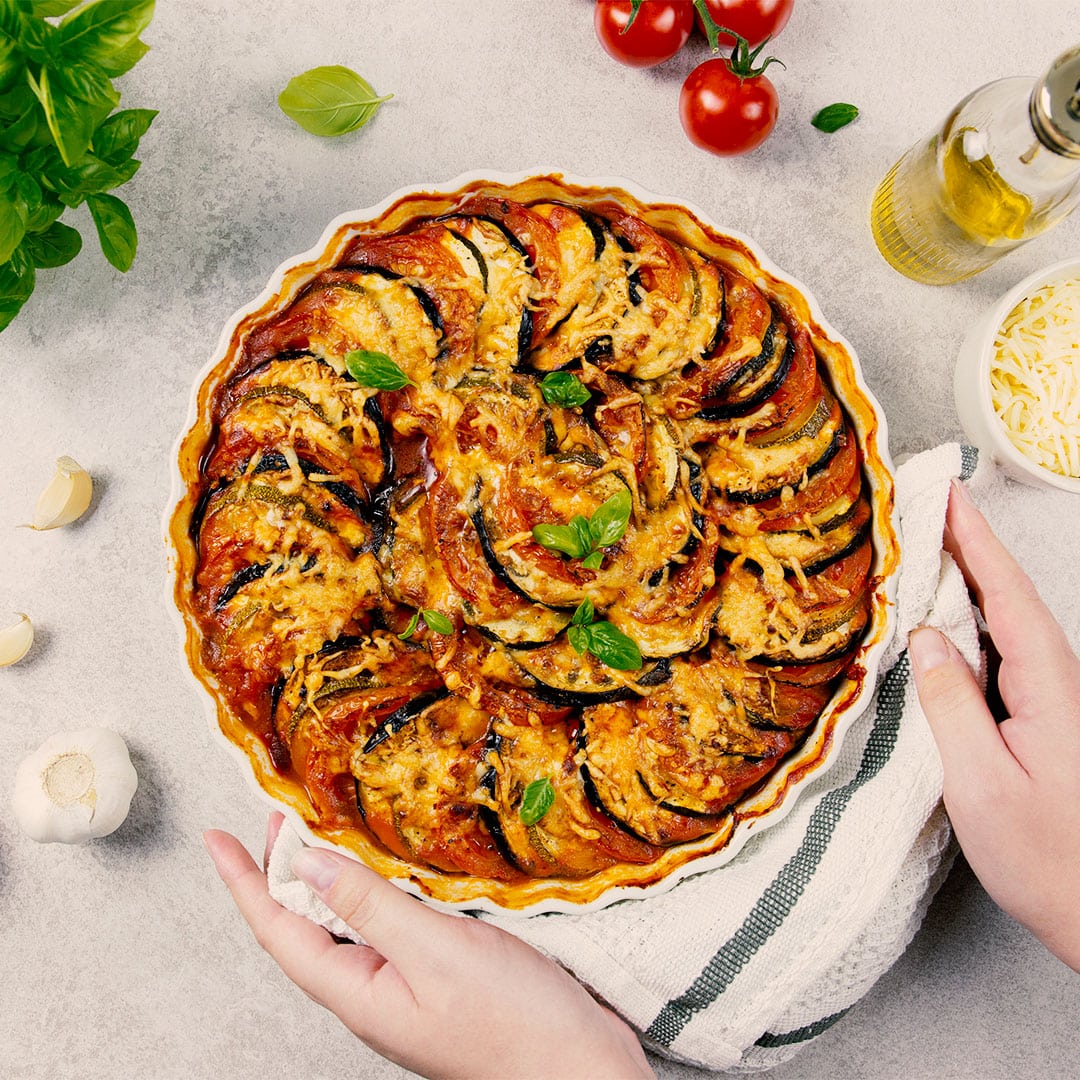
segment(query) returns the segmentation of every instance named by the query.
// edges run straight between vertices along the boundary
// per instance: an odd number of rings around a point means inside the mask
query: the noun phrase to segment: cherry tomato
[[[707,9],[714,22],[741,35],[753,46],[768,38],[775,37],[787,23],[794,5],[794,0],[704,0]],[[720,43],[732,42],[729,36],[721,34]],[[696,16],[698,27],[704,34],[704,28],[700,16]]]
[[[729,61],[721,56],[702,63],[690,73],[683,85],[680,96],[680,117],[684,130],[691,141],[699,147],[721,156],[738,155],[752,150],[762,143],[774,127],[778,113],[778,98],[774,86],[766,76],[758,75],[740,79],[730,68]]]
[[[597,0],[594,13],[594,25],[597,37],[604,49],[617,61],[632,67],[650,67],[668,60],[678,52],[690,37],[694,23],[694,10],[690,0],[644,0],[628,30],[623,31],[630,19],[632,8],[631,0]]]

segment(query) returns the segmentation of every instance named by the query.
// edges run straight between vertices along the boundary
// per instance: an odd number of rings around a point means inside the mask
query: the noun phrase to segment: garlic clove
[[[114,832],[126,818],[139,781],[123,738],[107,728],[88,728],[73,732],[63,732],[51,737],[21,763],[16,774],[11,806],[18,825],[32,839],[39,842],[81,843]]]
[[[20,661],[29,652],[34,640],[34,633],[33,626],[28,616],[22,613],[16,613],[16,621],[0,628],[0,667],[10,666]]]
[[[26,527],[39,531],[48,530],[72,523],[84,514],[88,508],[93,494],[93,483],[90,474],[68,455],[58,459],[55,474],[39,497],[35,510],[33,522]]]

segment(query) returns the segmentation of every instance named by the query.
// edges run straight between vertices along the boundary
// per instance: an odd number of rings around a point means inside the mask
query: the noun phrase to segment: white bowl
[[[1074,258],[1054,264],[1027,277],[1006,293],[982,315],[969,332],[959,352],[954,375],[955,402],[961,424],[968,438],[1015,480],[1036,487],[1057,489],[1080,494],[1080,479],[1067,477],[1047,469],[1022,453],[1011,441],[1004,425],[994,411],[991,394],[990,370],[995,351],[995,339],[998,329],[1016,305],[1042,286],[1071,278],[1080,278],[1080,259]]]

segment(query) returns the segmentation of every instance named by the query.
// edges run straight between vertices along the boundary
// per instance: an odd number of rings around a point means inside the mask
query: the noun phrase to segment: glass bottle
[[[927,284],[949,284],[977,274],[1003,255],[1061,221],[1080,201],[1080,49],[1079,45],[1060,55],[1041,78],[1004,78],[977,89],[954,108],[938,132],[911,148],[881,181],[872,203],[871,222],[875,242],[885,259],[902,274]]]

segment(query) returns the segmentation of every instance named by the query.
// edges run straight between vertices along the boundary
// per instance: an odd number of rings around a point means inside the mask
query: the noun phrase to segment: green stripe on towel
[[[881,683],[874,723],[857,774],[844,785],[827,793],[811,815],[804,838],[797,851],[765,890],[738,931],[718,950],[683,994],[668,1001],[646,1031],[646,1036],[664,1046],[670,1046],[696,1012],[704,1010],[721,995],[756,953],[780,927],[800,897],[824,855],[842,812],[856,791],[877,774],[890,758],[896,743],[910,670],[906,650]]]
[[[815,1038],[829,1028],[850,1011],[851,1006],[837,1012],[812,1023],[789,1032],[778,1034],[766,1033],[757,1040],[755,1045],[765,1048],[772,1048],[786,1046],[805,1041]]]
[[[979,451],[977,447],[964,444],[961,448],[961,468],[960,479],[965,482],[972,477],[977,467],[979,456]]]

